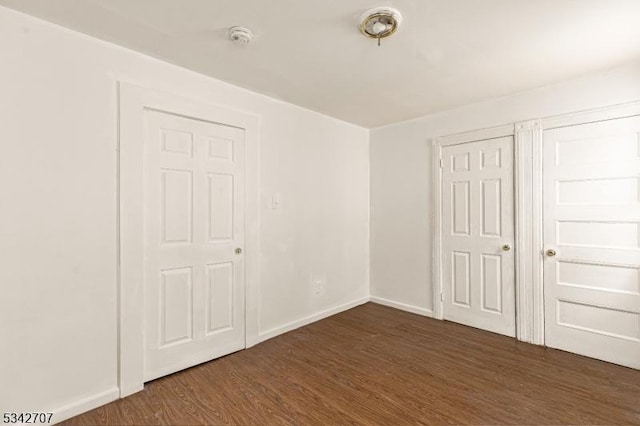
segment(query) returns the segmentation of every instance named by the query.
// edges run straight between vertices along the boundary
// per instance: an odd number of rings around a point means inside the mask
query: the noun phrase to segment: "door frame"
[[[143,270],[143,171],[144,111],[153,110],[245,129],[245,240],[244,244],[245,292],[245,348],[255,345],[258,340],[258,305],[259,265],[258,260],[259,238],[259,136],[260,116],[243,112],[170,93],[144,88],[121,80],[118,84],[118,172],[117,181],[118,205],[117,209],[118,259],[118,381],[121,399],[144,388],[143,369],[144,350],[143,343],[144,330]]]
[[[444,320],[442,268],[442,147],[510,136],[514,138],[514,186],[515,254],[516,336],[518,340],[539,344],[544,344],[544,301],[542,295],[542,263],[538,260],[542,247],[542,207],[541,126],[539,120],[524,122],[455,134],[434,139],[431,144],[432,160],[432,220],[431,224],[432,238],[432,294],[434,318]]]

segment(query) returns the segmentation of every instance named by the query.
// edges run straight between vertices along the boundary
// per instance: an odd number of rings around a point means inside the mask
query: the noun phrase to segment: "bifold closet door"
[[[513,137],[510,136],[442,147],[442,262],[444,319],[510,336],[515,336],[515,282],[514,259],[514,218]]]
[[[548,346],[573,352],[631,367],[640,368],[640,117],[632,117],[553,129],[544,132],[544,233],[545,251],[544,274],[545,311],[545,339]]]
[[[144,301],[145,313],[144,336],[144,377],[147,381],[244,348],[245,338],[244,265],[242,251],[244,240],[244,130],[236,128],[156,111],[145,111],[146,124],[143,203],[144,209]]]

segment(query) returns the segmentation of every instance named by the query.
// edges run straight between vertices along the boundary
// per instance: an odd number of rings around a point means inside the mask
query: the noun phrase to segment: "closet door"
[[[544,274],[545,311],[545,333],[546,345],[631,367],[640,368],[640,116],[566,127],[544,131],[544,231],[545,251]]]
[[[244,244],[244,130],[236,128],[156,111],[146,111],[147,132],[145,143],[145,184],[143,197],[144,207],[144,295],[145,315],[144,340],[145,344],[144,377],[147,381],[244,348],[245,344],[244,264],[241,248]]]
[[[442,255],[444,319],[510,336],[515,336],[515,297],[514,246],[513,150],[514,139],[510,136],[442,147]]]

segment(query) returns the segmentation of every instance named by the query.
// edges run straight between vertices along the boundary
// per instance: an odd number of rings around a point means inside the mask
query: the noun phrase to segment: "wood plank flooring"
[[[273,339],[251,348],[148,383],[144,391],[66,421],[65,425],[150,425],[161,424],[184,425],[208,424],[261,425],[312,425],[505,424],[640,424],[640,371],[630,369],[560,351],[527,344],[502,336],[452,323],[434,320],[369,303]]]

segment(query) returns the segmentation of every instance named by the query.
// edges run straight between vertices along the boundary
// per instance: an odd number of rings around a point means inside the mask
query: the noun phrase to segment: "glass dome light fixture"
[[[378,7],[369,10],[362,15],[360,19],[360,24],[359,28],[362,34],[370,38],[374,38],[378,40],[378,47],[380,44],[380,40],[394,34],[399,27],[402,21],[402,15],[397,9],[389,7]]]
[[[253,38],[253,32],[249,28],[241,26],[234,26],[228,29],[228,37],[231,42],[238,44],[245,45],[250,43]]]

